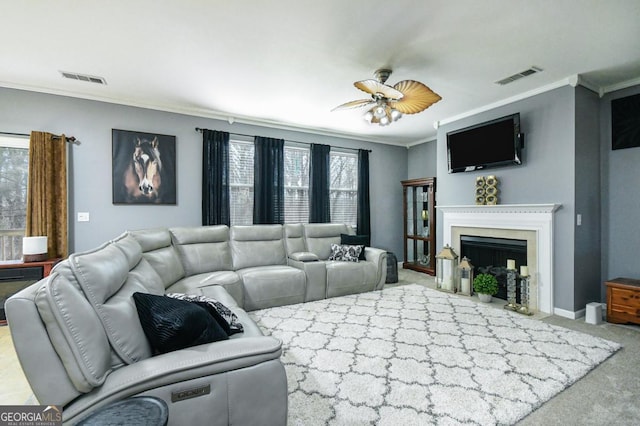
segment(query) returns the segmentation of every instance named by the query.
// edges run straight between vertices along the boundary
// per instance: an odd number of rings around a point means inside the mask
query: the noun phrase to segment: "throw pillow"
[[[168,297],[136,292],[133,296],[143,330],[149,342],[155,353],[165,353],[197,345],[228,339],[228,336],[205,308],[189,302]]]
[[[360,254],[364,247],[360,245],[340,245],[332,243],[331,246],[331,254],[328,259],[329,260],[339,261],[358,262]]]
[[[359,260],[365,260],[365,252],[364,248],[370,246],[370,235],[357,235],[341,234],[341,244],[346,245],[362,245],[363,247],[359,256]]]
[[[168,293],[166,296],[181,300],[207,305],[210,312],[216,321],[224,328],[228,335],[244,332],[243,327],[236,314],[232,312],[229,308],[220,302],[213,298],[199,295],[191,295],[179,293]]]

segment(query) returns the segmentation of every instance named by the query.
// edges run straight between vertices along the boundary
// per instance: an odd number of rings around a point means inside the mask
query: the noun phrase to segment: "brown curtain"
[[[25,236],[48,236],[48,258],[64,257],[68,256],[67,217],[67,150],[66,139],[64,135],[57,136],[49,133],[32,131],[30,137],[27,200],[26,231]]]

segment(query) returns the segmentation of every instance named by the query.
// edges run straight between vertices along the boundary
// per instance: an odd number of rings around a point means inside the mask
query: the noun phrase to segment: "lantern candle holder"
[[[470,260],[466,256],[460,261],[459,267],[460,285],[458,289],[458,293],[468,296],[472,295],[473,272],[474,266],[470,262]]]
[[[517,312],[526,315],[533,315],[529,308],[529,300],[530,278],[527,266],[521,266],[520,278],[521,300],[520,306],[518,308]]]
[[[458,267],[458,256],[452,248],[447,244],[436,256],[436,288],[439,290],[452,293],[455,293],[457,289],[458,275],[459,268]]]
[[[518,306],[516,303],[516,279],[515,260],[509,258],[507,261],[506,275],[507,273],[507,305],[505,305],[505,309],[517,310]]]

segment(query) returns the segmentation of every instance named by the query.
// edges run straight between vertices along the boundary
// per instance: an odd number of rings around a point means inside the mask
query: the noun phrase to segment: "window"
[[[284,170],[285,192],[285,223],[308,223],[309,217],[309,171],[310,151],[309,147],[289,146],[285,145],[284,150]]]
[[[253,223],[254,181],[254,146],[253,142],[234,140],[230,140],[229,147],[229,185],[230,207],[230,221],[231,225],[249,225]]]
[[[330,154],[330,198],[331,222],[336,223],[345,223],[355,227],[357,223],[358,170],[358,158],[356,153],[350,153],[332,150]]]
[[[29,139],[18,137],[0,135],[0,209],[3,213],[0,217],[0,260],[17,260],[22,258],[22,238],[24,234],[26,223],[27,186],[28,174],[28,151]]]
[[[229,151],[230,199],[231,225],[247,225],[253,223],[254,182],[254,145],[252,141],[235,139],[230,141]],[[357,222],[357,191],[358,187],[357,174],[358,158],[356,153],[337,151],[330,152],[330,205],[332,222],[349,224],[355,227]],[[309,223],[309,188],[310,148],[288,143],[284,146],[285,202],[285,223]]]

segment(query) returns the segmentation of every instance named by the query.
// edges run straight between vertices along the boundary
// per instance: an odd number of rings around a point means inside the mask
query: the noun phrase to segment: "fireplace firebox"
[[[522,265],[527,265],[527,241],[515,239],[487,237],[482,236],[460,235],[461,256],[466,256],[475,267],[475,274],[488,273],[495,276],[498,282],[499,291],[494,297],[507,300],[507,276],[506,271],[507,259],[514,259],[517,270]],[[521,303],[520,290],[520,282],[519,275],[517,275],[516,290],[516,303]]]

